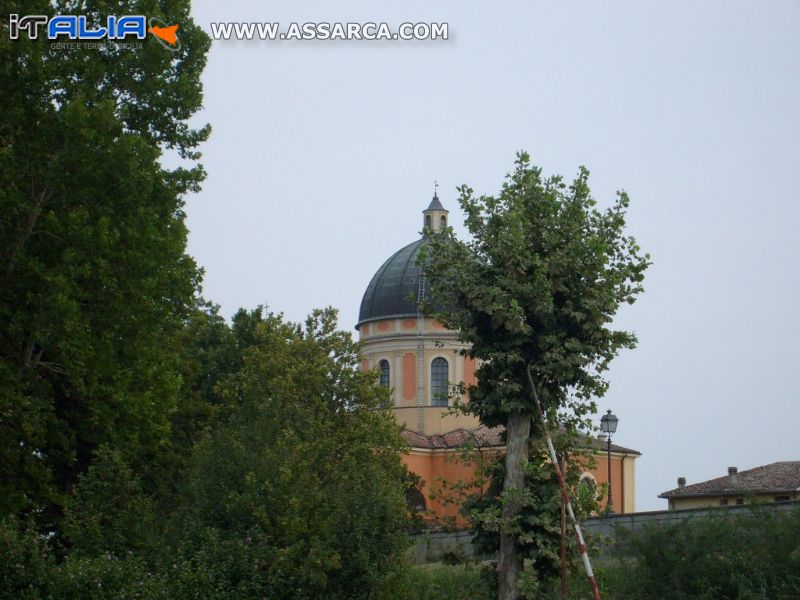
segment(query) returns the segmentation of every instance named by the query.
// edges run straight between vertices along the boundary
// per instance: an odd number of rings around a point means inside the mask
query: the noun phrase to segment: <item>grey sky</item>
[[[675,477],[685,475],[690,483],[725,474],[729,464],[742,469],[781,460],[799,460],[798,345],[798,167],[800,163],[800,3],[796,2],[427,2],[195,2],[194,19],[207,30],[210,21],[384,21],[394,25],[407,21],[445,21],[451,30],[449,41],[395,42],[219,41],[211,49],[205,76],[205,109],[199,118],[215,128],[202,157],[209,176],[201,193],[188,199],[190,251],[206,269],[204,296],[222,305],[224,314],[263,303],[297,321],[313,308],[330,304],[340,310],[342,327],[354,326],[361,297],[372,275],[390,254],[415,238],[436,178],[441,198],[460,231],[455,186],[466,182],[483,194],[497,191],[518,150],[524,148],[545,171],[571,177],[581,163],[591,169],[593,194],[605,206],[620,187],[631,194],[630,230],[654,259],[641,300],[622,314],[618,323],[639,333],[640,347],[619,357],[611,370],[611,390],[599,407],[611,407],[621,419],[615,441],[644,453],[637,463],[637,510],[667,508],[657,493],[675,487]]]

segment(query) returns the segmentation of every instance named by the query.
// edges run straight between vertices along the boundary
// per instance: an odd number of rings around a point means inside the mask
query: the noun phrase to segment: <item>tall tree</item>
[[[94,27],[113,14],[143,14],[180,24],[181,49],[174,52],[147,38],[138,49],[110,44],[101,48],[53,49],[43,34],[36,39],[0,37],[0,288],[0,516],[14,512],[34,514],[51,526],[79,474],[86,471],[94,451],[105,443],[117,448],[135,466],[164,442],[180,382],[176,351],[169,343],[193,304],[201,273],[187,254],[183,206],[186,193],[197,189],[203,176],[195,147],[208,136],[209,128],[192,129],[187,121],[201,107],[201,75],[210,39],[190,20],[188,0],[90,1],[81,3],[80,11]],[[74,14],[74,2],[37,0],[33,2],[2,2],[2,14]],[[164,150],[177,152],[187,166],[167,170],[160,162]]]
[[[459,202],[466,215],[465,225],[472,238],[467,242],[457,240],[450,229],[440,236],[433,236],[425,257],[425,272],[437,305],[446,307],[436,316],[469,344],[468,354],[482,362],[477,372],[478,384],[470,388],[467,409],[488,426],[505,425],[506,449],[498,582],[500,600],[517,599],[523,556],[515,540],[515,521],[522,503],[531,431],[540,433],[542,425],[536,415],[526,372],[530,370],[545,410],[552,418],[561,410],[561,420],[579,421],[597,408],[591,398],[602,396],[609,385],[602,375],[621,348],[633,348],[637,339],[632,332],[613,330],[611,323],[621,304],[633,302],[642,289],[643,278],[650,256],[641,254],[635,239],[625,234],[625,214],[630,199],[620,191],[613,206],[604,211],[597,210],[588,185],[589,172],[583,167],[569,186],[558,176],[542,178],[541,169],[530,164],[529,154],[522,152],[497,196],[476,196],[470,187],[461,185]]]

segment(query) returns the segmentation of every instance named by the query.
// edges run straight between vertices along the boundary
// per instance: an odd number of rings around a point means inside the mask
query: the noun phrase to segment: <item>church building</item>
[[[440,478],[450,482],[471,480],[475,468],[452,459],[461,444],[474,436],[481,445],[502,451],[502,428],[487,429],[474,416],[450,412],[450,390],[456,383],[475,384],[476,361],[460,353],[466,346],[458,341],[456,332],[447,329],[435,319],[422,315],[418,309],[419,301],[431,298],[416,258],[427,241],[424,236],[400,249],[387,259],[372,278],[363,296],[356,328],[363,346],[364,369],[378,369],[381,384],[391,389],[394,416],[404,428],[403,434],[411,449],[403,458],[410,471],[421,477],[424,482],[417,504],[436,516],[455,516],[459,508],[452,505],[444,506],[430,495],[431,488]],[[634,512],[635,460],[640,455],[637,451],[611,444],[612,495],[616,512]],[[429,205],[423,212],[423,227],[437,233],[448,226],[448,212],[435,194]],[[597,466],[581,477],[599,486],[608,480],[608,467],[605,442],[593,438],[586,441],[598,451]]]

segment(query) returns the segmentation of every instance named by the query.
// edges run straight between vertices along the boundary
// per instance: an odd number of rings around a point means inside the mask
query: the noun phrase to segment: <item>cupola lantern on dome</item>
[[[436,233],[440,232],[447,228],[447,219],[448,211],[444,208],[439,199],[436,191],[427,209],[423,211],[423,231],[429,231]]]

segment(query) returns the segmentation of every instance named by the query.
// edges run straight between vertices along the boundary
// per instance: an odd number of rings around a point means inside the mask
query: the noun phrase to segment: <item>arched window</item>
[[[598,490],[597,483],[593,476],[589,473],[583,473],[580,479],[579,488],[580,494],[593,501],[597,499],[598,495]]]
[[[380,378],[380,385],[388,388],[390,385],[390,366],[388,361],[384,359],[379,362]]]
[[[441,229],[445,229],[447,226],[446,216],[442,215],[440,219],[440,223]]]
[[[432,226],[431,217],[430,215],[426,215],[425,218],[425,225],[427,228],[431,228]]]
[[[406,504],[410,512],[423,512],[427,509],[425,497],[417,487],[411,487],[405,491]]]
[[[447,360],[441,357],[437,357],[432,361],[431,368],[431,406],[448,406],[449,368]]]

